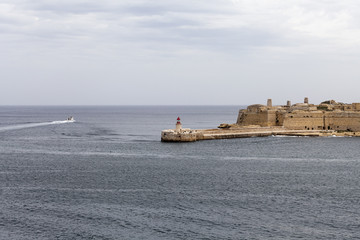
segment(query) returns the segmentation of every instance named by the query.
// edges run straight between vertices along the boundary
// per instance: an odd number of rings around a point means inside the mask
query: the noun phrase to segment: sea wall
[[[257,125],[265,127],[268,126],[268,114],[265,110],[264,112],[243,112],[238,114],[242,115],[238,117],[238,124],[241,126],[253,125]]]
[[[284,128],[288,129],[297,130],[325,130],[348,131],[360,131],[360,112],[356,112],[348,111],[344,112],[338,111],[310,111],[294,111],[284,115],[284,120],[283,124]]]
[[[203,134],[202,133],[195,130],[185,130],[177,131],[170,129],[166,130],[163,130],[161,134],[161,141],[166,142],[190,142],[200,140],[202,140],[203,136]]]
[[[283,124],[284,128],[288,129],[297,130],[321,130],[325,129],[324,126],[324,115],[322,111],[311,111],[313,112],[305,111],[294,111],[290,113],[286,113],[284,116]]]
[[[247,128],[243,128],[225,129],[211,129],[195,130],[183,131],[177,132],[173,130],[166,130],[162,131],[161,137],[161,141],[166,142],[190,142],[202,140],[226,139],[237,138],[262,137],[281,135],[286,136],[334,136],[332,135],[341,136],[359,136],[360,134],[359,132],[343,132],[339,133],[335,131],[331,130],[289,130],[279,127],[259,127]]]
[[[347,131],[351,131],[355,132],[360,131],[360,112],[326,112],[325,115],[325,127],[326,129],[335,130]]]

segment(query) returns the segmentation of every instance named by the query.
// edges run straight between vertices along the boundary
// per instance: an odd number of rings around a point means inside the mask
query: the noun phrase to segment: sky
[[[287,100],[302,102],[305,97],[309,97],[309,101],[316,104],[329,99],[334,99],[341,102],[360,102],[360,2],[355,0],[204,0],[61,0],[0,0],[0,105],[245,105],[257,103],[266,104],[267,98],[273,98],[273,104],[285,104]]]

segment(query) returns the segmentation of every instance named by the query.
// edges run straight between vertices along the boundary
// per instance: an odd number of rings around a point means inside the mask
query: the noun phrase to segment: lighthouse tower
[[[175,131],[178,132],[180,132],[182,128],[182,125],[180,121],[180,117],[178,117],[177,120],[176,127]]]

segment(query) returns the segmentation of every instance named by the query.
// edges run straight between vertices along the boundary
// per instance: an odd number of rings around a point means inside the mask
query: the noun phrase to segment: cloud
[[[20,84],[27,75],[35,74],[43,82],[54,77],[73,83],[79,87],[84,83],[82,78],[94,81],[94,89],[101,89],[102,82],[116,86],[116,82],[131,78],[132,82],[128,84],[145,82],[148,78],[156,79],[156,86],[171,86],[170,79],[183,79],[186,83],[195,85],[194,93],[209,79],[213,80],[227,76],[227,84],[239,87],[243,82],[236,79],[251,79],[246,83],[253,90],[258,86],[266,86],[271,89],[270,82],[276,82],[281,86],[286,79],[293,78],[311,85],[311,81],[302,79],[312,74],[325,81],[322,77],[341,76],[341,70],[346,69],[349,79],[355,79],[358,73],[356,69],[344,66],[355,66],[360,52],[360,4],[354,0],[335,1],[331,0],[312,1],[308,0],[209,0],[205,1],[175,0],[171,1],[165,0],[150,1],[146,0],[104,0],[100,1],[90,0],[1,0],[0,5],[0,62],[9,69],[2,73],[10,87],[14,83]],[[158,88],[147,86],[156,94]],[[291,72],[297,72],[297,76],[293,77]],[[208,91],[215,91],[210,85]],[[136,92],[135,84],[131,91]],[[337,71],[339,60],[341,67]],[[303,72],[296,71],[303,68]],[[21,75],[19,69],[25,73]],[[105,73],[106,78],[100,76]]]
[[[340,3],[333,1],[322,1],[314,3],[310,1],[270,1],[260,0],[254,1],[246,0],[228,1],[222,0],[200,1],[171,1],[159,0],[155,2],[149,1],[84,1],[80,0],[66,1],[22,1],[11,1],[1,4],[0,11],[1,19],[0,34],[13,34],[22,36],[43,38],[52,41],[73,39],[95,41],[104,41],[111,44],[121,41],[133,44],[136,43],[149,45],[153,44],[155,49],[157,43],[171,45],[175,48],[206,48],[210,51],[227,50],[231,53],[238,42],[236,49],[255,47],[268,47],[272,49],[283,46],[288,49],[290,45],[303,47],[307,45],[320,46],[324,44],[340,47],[358,46],[360,33],[357,23],[359,6],[348,0]]]

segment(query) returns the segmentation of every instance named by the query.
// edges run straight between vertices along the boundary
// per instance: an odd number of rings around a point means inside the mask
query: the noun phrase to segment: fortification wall
[[[338,104],[333,100],[324,102],[319,105],[315,105],[306,103],[300,103],[290,106],[277,106],[273,107],[269,98],[268,106],[257,104],[251,105],[245,110],[240,110],[238,115],[237,124],[241,126],[257,125],[263,127],[282,126],[287,129],[294,130],[321,130],[360,131],[360,103],[344,104]]]
[[[276,112],[276,125],[279,126],[283,126],[284,122],[285,113],[283,112]]]
[[[264,112],[242,112],[242,115],[238,117],[238,119],[237,124],[241,126],[254,125],[258,125],[264,127],[264,126],[268,126],[268,115],[266,111]]]
[[[305,111],[294,111],[296,112],[286,113],[284,116],[283,125],[286,129],[301,130],[319,130],[323,129],[324,125],[324,121],[323,117],[324,115],[322,111],[307,112]]]
[[[277,124],[276,110],[268,110],[267,113],[268,117],[267,115],[267,126],[276,126]]]
[[[360,131],[360,112],[326,112],[325,115],[325,128],[328,130],[332,130],[351,131]]]
[[[360,111],[360,103],[352,103],[352,109],[358,111]]]
[[[246,110],[243,109],[239,110],[239,111],[237,119],[236,124],[240,125],[243,117],[243,115],[245,111]]]

